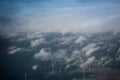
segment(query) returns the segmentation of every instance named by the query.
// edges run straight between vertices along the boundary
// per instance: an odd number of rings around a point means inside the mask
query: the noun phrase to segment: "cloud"
[[[12,50],[8,52],[11,56],[12,55],[22,50],[22,48],[14,48],[16,49],[12,49]]]
[[[102,62],[107,60],[109,58],[107,57],[103,57],[100,59]]]
[[[109,65],[113,60],[113,59],[107,56],[104,56],[100,58],[100,61],[98,61],[98,65],[103,67]],[[117,61],[117,58],[116,59]]]
[[[66,62],[70,62],[77,59],[78,60],[77,58],[80,58],[81,54],[82,53],[78,50],[74,50],[70,57],[67,59],[66,58]]]
[[[35,47],[41,44],[46,43],[47,43],[45,39],[43,38],[39,38],[41,39],[32,40],[31,43],[31,47]]]
[[[111,61],[112,63],[112,59],[109,59],[106,61],[105,62],[103,65],[103,66],[108,65]]]
[[[54,53],[55,58],[60,59],[66,59],[67,57],[67,51],[64,49],[59,49],[58,51]]]
[[[66,58],[66,63],[68,63],[72,61],[72,59],[70,58]]]
[[[60,38],[60,40],[58,41],[60,41],[59,45],[61,45],[70,44],[74,38],[75,37],[69,36],[71,37],[64,37]]]
[[[92,57],[88,58],[86,62],[83,63],[79,66],[82,68],[86,68],[95,61],[95,57],[93,55]]]
[[[99,49],[99,47],[95,47],[97,48],[92,48],[87,51],[86,51],[85,55],[88,56],[92,55],[91,54]]]
[[[12,46],[8,48],[8,54],[12,55],[17,53],[18,52],[22,51],[26,51],[30,52],[31,50],[30,49],[20,48],[16,46]]]
[[[41,32],[28,32],[27,34],[27,38],[30,39],[39,38],[43,38],[43,36]]]
[[[13,3],[9,2],[5,3],[1,2],[2,4],[2,8],[0,11],[2,15],[0,15],[1,16],[2,16],[1,20],[1,24],[5,24],[4,27],[2,27],[0,28],[6,30],[6,33],[8,30],[13,31],[19,31],[17,32],[24,31],[39,31],[43,32],[46,31],[50,31],[71,32],[69,31],[74,32],[99,32],[111,30],[118,30],[120,23],[119,25],[120,15],[119,17],[120,11],[120,5],[119,0],[116,4],[116,0],[106,1],[107,0],[98,1],[92,0],[86,1],[70,0],[63,0],[59,1],[53,0],[48,1],[48,0],[42,0],[38,1],[31,1],[28,3],[26,3],[26,1],[11,2]],[[10,15],[11,11],[13,11],[12,15],[15,15],[13,16]],[[6,16],[6,15],[9,17],[3,17],[3,15]],[[12,17],[13,20],[11,20],[11,16]],[[14,30],[11,29],[15,28],[14,29]],[[10,16],[10,20],[9,18]],[[11,22],[12,21],[14,22]]]
[[[65,69],[67,69],[72,65],[69,64],[68,63],[65,67]]]
[[[5,36],[3,37],[8,39],[9,38],[14,38],[18,36],[20,34],[16,33],[4,33]]]
[[[82,48],[83,53],[84,52],[90,50],[90,49],[95,47],[97,44],[95,43],[89,43],[88,45]]]
[[[82,43],[83,41],[87,40],[86,37],[82,36],[79,36],[75,41],[75,43],[79,44],[77,43]]]
[[[66,60],[68,58],[67,51],[63,49],[60,49],[55,52],[52,53],[45,50],[46,49],[41,49],[40,52],[35,54],[34,57],[35,59],[46,60]]]
[[[37,70],[38,66],[39,65],[33,65],[32,69],[35,70]]]
[[[41,49],[40,52],[35,54],[34,57],[35,59],[48,60],[50,59],[51,53],[50,52],[46,52],[45,49]]]
[[[103,66],[106,60],[107,62],[108,58],[107,56],[102,56],[104,57],[101,57],[99,61],[97,61],[98,66]]]
[[[12,46],[7,49],[10,50],[17,48],[16,47],[16,46]]]

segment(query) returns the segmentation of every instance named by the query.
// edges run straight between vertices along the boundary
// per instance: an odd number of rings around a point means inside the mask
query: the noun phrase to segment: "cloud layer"
[[[4,32],[17,32],[36,31],[42,31],[40,32],[48,31],[52,32],[53,31],[68,32],[72,31],[70,32],[100,32],[112,30],[119,30],[120,23],[119,25],[120,17],[120,1],[116,0],[93,0],[84,0],[86,1],[80,0],[62,0],[58,1],[54,0],[47,1],[49,0],[42,0],[38,1],[36,0],[34,1],[30,0],[29,2],[27,1],[22,0],[20,1],[12,0],[12,2],[8,1],[9,0],[5,0],[0,2],[1,6],[2,6],[0,12],[0,19],[1,31]],[[14,31],[13,29],[14,27]]]

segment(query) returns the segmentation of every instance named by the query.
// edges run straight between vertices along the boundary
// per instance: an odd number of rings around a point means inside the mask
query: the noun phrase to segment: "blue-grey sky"
[[[0,31],[3,32],[14,32],[41,31],[51,31],[70,32],[97,32],[106,31],[119,30],[120,26],[120,0],[0,0]]]

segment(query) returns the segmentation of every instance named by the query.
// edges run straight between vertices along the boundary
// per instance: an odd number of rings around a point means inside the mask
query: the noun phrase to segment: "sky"
[[[89,32],[87,33],[94,32],[98,32],[115,31],[119,31],[120,25],[120,0],[0,0],[0,32],[30,32],[28,31],[35,32],[47,32],[45,31],[52,32],[56,31],[65,32]]]

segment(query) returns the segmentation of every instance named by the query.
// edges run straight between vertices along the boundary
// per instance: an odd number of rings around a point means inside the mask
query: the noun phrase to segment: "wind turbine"
[[[83,74],[83,79],[81,80],[85,80],[85,69],[86,67],[85,66],[81,66]],[[81,59],[82,64],[83,63],[83,59]]]
[[[52,72],[52,74],[55,74],[55,64],[59,61],[57,60],[51,60]]]
[[[88,68],[90,73],[91,72],[90,65],[89,63]]]
[[[25,76],[25,80],[28,80],[27,77],[28,76],[26,72],[25,71],[25,75],[23,76]]]
[[[83,80],[85,80],[85,68],[83,66]]]
[[[59,73],[60,71],[59,75],[61,78],[62,67],[62,63],[60,63],[60,66]]]

